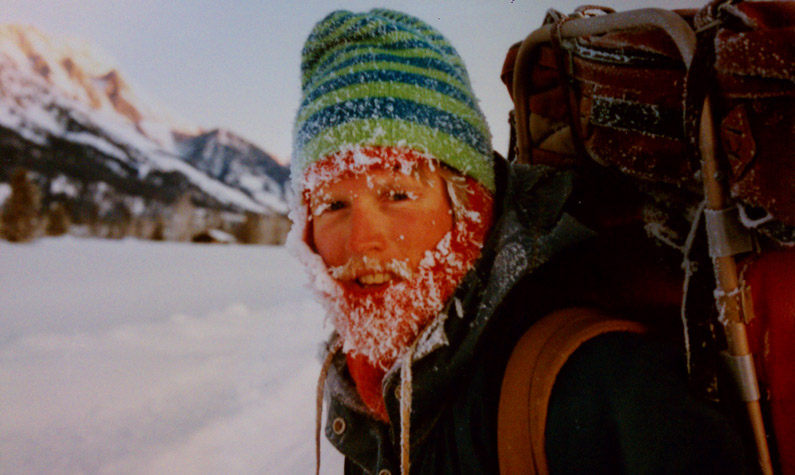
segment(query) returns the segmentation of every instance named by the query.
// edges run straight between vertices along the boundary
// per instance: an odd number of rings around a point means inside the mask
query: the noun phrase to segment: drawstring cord
[[[417,346],[416,341],[408,350],[401,360],[400,407],[400,456],[401,475],[408,475],[410,468],[410,417],[412,401],[412,376],[411,365]],[[316,475],[320,473],[321,454],[320,441],[322,418],[322,410],[325,385],[329,369],[337,352],[341,350],[343,343],[339,338],[330,348],[324,360],[318,380],[317,388],[315,433]]]
[[[699,204],[697,208],[687,236],[684,243],[680,245],[673,239],[666,236],[664,232],[656,231],[654,226],[647,222],[646,228],[658,241],[675,249],[682,253],[682,260],[681,267],[684,272],[684,276],[682,286],[682,297],[680,307],[680,318],[682,326],[684,347],[686,358],[686,364],[688,375],[690,375],[692,370],[692,358],[690,336],[690,330],[688,321],[687,306],[689,288],[692,275],[697,269],[696,263],[690,260],[690,255],[700,222],[702,216],[707,204],[706,199]]]
[[[417,342],[414,342],[402,358],[401,367],[400,400],[400,449],[401,455],[400,459],[401,475],[408,475],[410,468],[410,417],[412,402],[412,377],[411,364],[416,350]]]
[[[682,323],[686,356],[687,374],[691,375],[691,351],[689,329],[687,313],[687,303],[690,280],[695,269],[694,263],[690,259],[690,254],[699,224],[707,204],[705,199],[698,207],[692,224],[685,242],[682,248],[683,259],[682,263],[682,267],[685,272],[683,283],[683,289],[682,300],[680,310],[680,318]]]
[[[319,475],[321,458],[320,439],[322,420],[322,408],[324,396],[325,383],[327,378],[329,369],[337,352],[342,348],[343,344],[342,339],[337,339],[329,349],[322,365],[317,385],[316,406],[315,442],[316,462],[316,475]]]

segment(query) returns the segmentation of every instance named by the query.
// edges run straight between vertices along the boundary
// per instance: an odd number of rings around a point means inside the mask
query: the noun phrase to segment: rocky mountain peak
[[[204,213],[221,212],[239,216],[248,213],[270,215],[286,213],[285,193],[288,171],[266,152],[231,131],[216,129],[206,132],[196,125],[174,118],[168,110],[142,92],[106,54],[96,47],[80,41],[51,37],[33,27],[0,24],[0,157],[0,184],[8,180],[14,167],[23,167],[32,171],[50,192],[47,200],[65,200],[74,209],[95,209],[89,213],[103,215],[107,209],[123,207],[138,215],[165,217],[178,201],[186,197]],[[62,193],[59,183],[67,183],[74,192]]]

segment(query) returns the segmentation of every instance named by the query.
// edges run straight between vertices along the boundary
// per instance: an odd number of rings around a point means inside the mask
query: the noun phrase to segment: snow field
[[[323,312],[304,285],[306,278],[301,268],[281,247],[211,246],[112,240],[42,239],[30,245],[0,244],[0,408],[0,473],[20,474],[37,473],[312,473],[314,469],[314,395],[319,368],[316,353],[328,330],[322,327]],[[324,442],[322,473],[341,473],[342,459]]]

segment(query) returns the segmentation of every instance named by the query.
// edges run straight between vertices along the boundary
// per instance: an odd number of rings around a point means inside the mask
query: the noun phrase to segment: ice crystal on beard
[[[385,262],[364,255],[363,257],[349,260],[348,262],[340,266],[334,266],[327,269],[332,278],[339,280],[353,280],[357,276],[357,271],[364,270],[368,270],[378,272],[390,272],[398,276],[403,279],[408,280],[412,278],[412,272],[409,266],[408,260],[398,260],[396,259]]]

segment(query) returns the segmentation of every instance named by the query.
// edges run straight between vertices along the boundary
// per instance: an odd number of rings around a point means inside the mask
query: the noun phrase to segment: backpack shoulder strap
[[[502,382],[498,416],[498,460],[501,474],[548,474],[545,450],[545,426],[549,401],[556,377],[570,356],[585,342],[599,335],[611,332],[626,332],[645,333],[645,327],[637,322],[615,319],[593,309],[583,308],[568,308],[551,313],[532,325],[519,340],[510,357]]]

